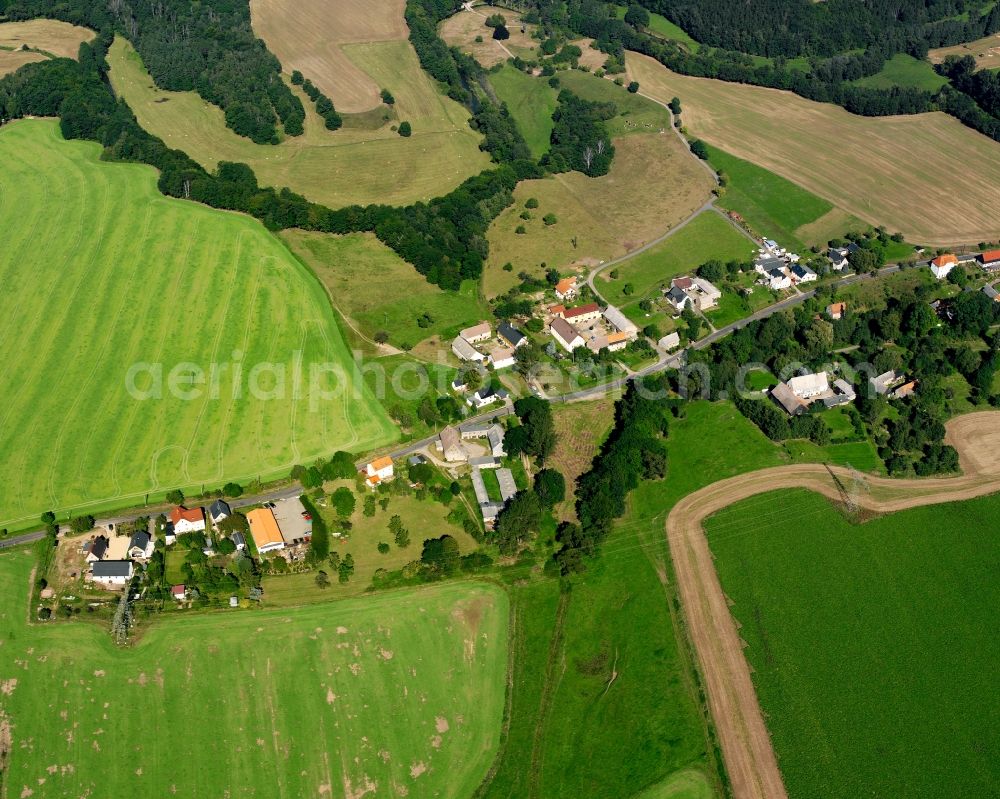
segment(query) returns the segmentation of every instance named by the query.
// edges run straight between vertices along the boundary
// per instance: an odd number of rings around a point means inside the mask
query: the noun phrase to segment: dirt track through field
[[[704,519],[726,507],[757,494],[788,488],[806,488],[838,501],[844,498],[843,490],[851,491],[852,477],[847,469],[816,464],[805,464],[761,470],[720,481],[693,493],[677,503],[667,518],[666,529],[688,629],[697,654],[735,799],[782,799],[787,796],[776,758],[757,698],[740,637],[729,609],[703,528]],[[1000,412],[990,411],[962,416],[947,423],[947,441],[958,450],[963,474],[957,477],[902,480],[866,476],[867,488],[857,497],[864,508],[877,512],[893,512],[918,506],[969,499],[1000,491]]]

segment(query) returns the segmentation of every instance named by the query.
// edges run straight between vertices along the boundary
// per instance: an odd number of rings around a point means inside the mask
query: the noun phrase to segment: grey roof
[[[496,473],[503,502],[507,501],[517,493],[517,488],[511,470],[507,468],[499,468]]]
[[[223,516],[223,517],[231,515],[231,510],[229,505],[221,499],[217,499],[209,506],[209,513],[213,519]]]
[[[637,332],[638,327],[617,308],[613,306],[609,305],[604,312],[605,319],[620,332],[629,333],[629,334]]]
[[[791,271],[798,277],[802,278],[811,275],[815,274],[811,269],[801,264],[797,263],[791,267]]]
[[[516,347],[526,336],[507,322],[501,322],[498,326],[497,331],[498,335],[508,341],[511,345]]]
[[[501,462],[496,458],[489,456],[473,458],[469,459],[469,464],[474,467],[479,469],[486,468],[498,468]]]
[[[93,541],[90,548],[90,554],[99,559],[103,558],[109,546],[109,539],[105,536],[97,536]]]
[[[554,335],[558,335],[567,345],[571,344],[576,338],[581,337],[576,328],[564,319],[558,317],[553,319],[550,325],[550,330]]]
[[[473,436],[485,436],[495,423],[490,421],[483,421],[481,422],[476,422],[463,425],[460,427],[461,433]]]
[[[989,298],[995,300],[1000,296],[1000,292],[997,291],[997,289],[990,285],[985,285],[982,290],[985,295]]]
[[[129,577],[132,572],[132,561],[98,561],[93,564],[92,570],[94,578],[107,577]]]
[[[488,441],[492,449],[495,449],[502,446],[504,437],[504,430],[500,425],[496,424],[490,428],[487,434]]]
[[[420,465],[426,462],[426,458],[420,454],[416,454],[409,457],[407,461],[408,465]]]
[[[786,278],[787,276],[783,270],[778,268],[774,268],[767,272],[768,276],[775,278]]]
[[[680,289],[673,285],[670,290],[666,292],[666,296],[668,299],[676,304],[680,304],[688,300],[687,295]]]
[[[785,382],[780,382],[769,391],[771,396],[789,415],[796,415],[802,413],[806,407],[805,403],[797,396]]]
[[[845,248],[848,254],[852,254],[859,251],[862,248],[855,242],[850,242]]]
[[[766,270],[779,267],[784,266],[785,262],[783,259],[779,258],[767,257],[769,258],[761,258],[755,261],[755,266],[762,267],[766,272]]]
[[[129,544],[129,550],[136,547],[145,550],[149,543],[150,539],[149,533],[145,531],[138,531],[133,534]]]
[[[245,547],[246,543],[242,533],[237,531],[232,534],[231,539],[234,545],[238,548]]]
[[[490,504],[490,498],[480,471],[478,468],[473,468],[471,476],[474,490],[478,504],[482,507]]]

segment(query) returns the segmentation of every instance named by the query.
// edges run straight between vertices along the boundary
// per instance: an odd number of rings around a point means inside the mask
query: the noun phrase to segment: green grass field
[[[719,202],[720,207],[739,213],[758,234],[776,240],[787,248],[802,250],[814,244],[823,244],[832,237],[846,232],[849,226],[849,216],[840,212],[829,202],[769,171],[709,145],[710,164],[726,178],[727,184]],[[834,222],[834,229],[827,229],[820,219]],[[834,221],[835,216],[843,217]]]
[[[669,111],[660,104],[640,95],[630,93],[623,87],[616,85],[613,81],[596,77],[594,74],[575,70],[569,70],[558,74],[561,86],[568,89],[582,98],[594,102],[613,102],[617,107],[618,114],[606,123],[611,136],[615,137],[633,133],[649,133],[671,128],[671,119]]]
[[[504,702],[508,605],[504,591],[482,584],[452,584],[296,609],[202,613],[157,623],[127,650],[116,648],[107,629],[81,621],[26,627],[26,597],[33,560],[26,552],[0,555],[0,584],[8,601],[0,618],[0,673],[5,694],[1,714],[14,738],[4,776],[5,795],[39,798],[86,795],[123,796],[351,796],[470,797],[496,754]]]
[[[552,114],[556,107],[556,90],[549,86],[547,78],[531,76],[507,63],[501,70],[490,75],[490,81],[501,101],[506,103],[520,131],[525,138],[534,156],[538,158],[548,151],[550,143],[550,136],[553,126]]]
[[[608,280],[609,270],[603,271],[596,281],[597,288],[609,301],[621,307],[632,305],[657,290],[660,285],[693,270],[706,261],[716,259],[723,261],[749,259],[755,250],[752,242],[717,213],[704,212],[663,242],[617,266],[619,277],[615,280]],[[633,294],[626,294],[626,285],[632,285]]]
[[[1000,583],[996,578],[1000,497],[915,509],[854,526],[821,497],[803,490],[753,497],[710,518],[706,527],[723,586],[748,647],[746,652],[790,796],[814,797],[877,796],[892,797],[991,796],[1000,780],[1000,736],[996,713],[996,609],[1000,600]]]
[[[468,111],[442,94],[421,67],[408,40],[346,45],[343,49],[349,58],[381,86],[392,86],[397,117],[412,122],[413,136],[403,139],[387,125],[376,130],[345,127],[333,133],[326,130],[306,97],[302,95],[307,112],[305,133],[276,145],[258,145],[225,127],[223,112],[194,93],[158,90],[132,46],[119,36],[109,52],[110,80],[117,95],[125,99],[147,131],[163,139],[169,146],[181,149],[209,170],[223,160],[250,164],[262,185],[288,187],[314,201],[333,207],[373,203],[400,205],[445,194],[467,178],[487,168],[490,158],[478,148],[481,137],[467,126]]]
[[[871,88],[885,89],[895,87],[912,88],[935,92],[948,83],[946,78],[937,74],[929,62],[917,59],[905,53],[897,53],[885,63],[881,71],[874,75],[853,81],[853,85]]]
[[[1,310],[8,323],[0,337],[0,352],[7,366],[0,390],[5,399],[0,428],[0,527],[34,523],[42,510],[126,505],[179,486],[193,487],[286,474],[291,465],[345,448],[364,450],[386,444],[398,435],[381,406],[366,392],[324,400],[309,388],[310,365],[330,363],[346,371],[347,386],[357,386],[360,380],[320,284],[260,223],[242,216],[160,196],[154,171],[146,166],[100,163],[97,144],[62,140],[55,122],[24,120],[0,129],[0,230],[7,231],[0,254]],[[156,389],[151,371],[161,369],[162,399],[136,400],[126,388],[130,368],[146,363],[134,384],[143,391]],[[171,371],[187,362],[203,370],[204,385],[184,384],[184,373]],[[296,394],[294,364],[301,359],[303,380]],[[190,400],[171,390],[172,381],[180,391],[201,391]],[[241,364],[242,376],[234,381],[235,363]]]
[[[665,39],[680,43],[686,46],[690,52],[696,53],[700,45],[688,34],[678,26],[662,15],[650,12],[649,19],[648,31]],[[623,19],[628,7],[619,5],[614,7],[616,15],[619,19]]]
[[[387,331],[391,345],[408,348],[433,335],[451,338],[461,329],[489,317],[489,312],[480,299],[476,281],[466,281],[459,292],[444,291],[431,284],[411,266],[371,234],[358,233],[341,236],[288,229],[279,235],[289,248],[313,270],[327,288],[334,306],[369,340],[379,331]],[[426,327],[421,327],[417,321],[424,313],[432,317]]]

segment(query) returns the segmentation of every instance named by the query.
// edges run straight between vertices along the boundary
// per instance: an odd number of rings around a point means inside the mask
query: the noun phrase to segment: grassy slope
[[[443,291],[428,282],[411,266],[371,234],[351,234],[343,236],[288,230],[279,234],[290,249],[314,271],[327,288],[336,307],[370,339],[380,329],[389,333],[389,342],[396,346],[412,346],[432,335],[452,336],[460,329],[488,317],[488,311],[479,300],[477,284],[469,281],[460,292]],[[423,314],[429,314],[433,320],[427,328],[421,328],[416,321]]]
[[[625,88],[618,86],[611,80],[598,78],[592,74],[574,70],[559,73],[561,86],[569,89],[582,98],[594,102],[613,102],[617,107],[617,115],[607,122],[608,131],[612,138],[632,133],[654,132],[670,128],[671,122],[669,111],[658,103],[637,94],[629,93]]]
[[[749,646],[747,652],[790,795],[815,797],[870,796],[987,796],[1000,780],[1000,753],[994,685],[987,675],[996,673],[995,613],[1000,597],[996,573],[1000,497],[901,512],[859,526],[850,524],[821,497],[803,491],[751,498],[709,520],[707,528],[724,587]]]
[[[683,123],[692,134],[788,179],[867,222],[902,232],[909,241],[930,244],[994,239],[1000,230],[1000,197],[994,189],[1000,179],[1000,145],[962,125],[958,120],[940,113],[876,118],[858,117],[834,105],[811,102],[787,92],[674,74],[652,59],[629,52],[626,60],[631,76],[640,82],[643,91],[665,102],[678,95],[683,104]],[[960,183],[962,192],[942,194],[939,188]]]
[[[525,138],[534,156],[539,159],[549,149],[550,137],[553,126],[552,114],[556,107],[556,90],[549,86],[547,78],[533,77],[507,64],[498,72],[490,74],[490,80],[500,100],[506,103],[520,131]]]
[[[813,244],[826,242],[832,234],[823,239],[803,234],[802,228],[809,226],[807,234],[816,227],[815,223],[835,212],[833,205],[785,179],[747,161],[735,157],[717,148],[709,146],[710,164],[727,178],[727,185],[718,205],[739,213],[756,232],[766,237],[774,239],[786,247],[802,251]],[[846,225],[838,233],[846,232]]]
[[[685,227],[656,246],[618,266],[619,277],[616,281],[608,279],[608,271],[603,272],[596,282],[599,291],[614,304],[626,307],[636,303],[673,277],[689,272],[710,259],[717,259],[724,262],[735,259],[744,260],[754,252],[753,243],[734,229],[732,225],[716,213],[704,212]],[[632,295],[626,296],[623,291],[627,283],[636,289]]]
[[[689,34],[665,17],[655,13],[649,13],[650,20],[647,30],[665,39],[683,44],[692,52],[698,52],[699,45]],[[623,19],[627,10],[627,6],[617,5],[615,9],[615,14],[619,19]]]
[[[395,110],[399,118],[412,122],[413,136],[403,139],[387,126],[374,130],[344,128],[333,133],[326,131],[306,98],[307,120],[305,135],[289,138],[277,146],[255,144],[225,128],[222,111],[191,92],[168,92],[157,89],[131,45],[119,37],[109,51],[110,80],[118,95],[124,97],[145,129],[162,138],[169,145],[183,150],[209,170],[222,160],[250,164],[262,185],[286,186],[310,199],[333,207],[374,202],[397,205],[442,195],[489,165],[489,158],[477,148],[480,138],[467,124],[468,111],[442,95],[428,76],[421,69],[411,45],[405,41],[349,45],[344,48],[351,60],[381,85],[390,87],[396,98]]]
[[[32,559],[21,551],[0,556],[0,584],[8,601],[0,625],[5,646],[0,651],[0,675],[17,683],[4,699],[3,712],[12,723],[14,741],[4,787],[14,796],[30,785],[35,799],[66,796],[214,795],[287,797],[360,795],[365,785],[376,783],[379,795],[468,797],[484,773],[496,749],[503,704],[507,602],[504,592],[485,585],[453,584],[295,610],[198,614],[157,624],[132,649],[116,650],[106,629],[80,622],[27,628],[25,599]]]
[[[895,86],[918,89],[935,92],[948,83],[947,79],[937,74],[930,63],[915,58],[904,53],[896,53],[883,67],[881,71],[874,75],[853,81],[854,85],[872,88],[891,88]]]
[[[0,446],[6,454],[0,466],[0,525],[30,518],[47,508],[116,501],[120,504],[175,487],[284,473],[295,461],[306,461],[344,446],[360,450],[387,444],[397,435],[380,405],[366,392],[356,400],[321,401],[310,411],[309,364],[331,362],[345,368],[351,385],[359,380],[320,284],[257,221],[160,196],[155,187],[155,174],[149,167],[101,163],[94,143],[63,142],[54,122],[21,120],[0,130],[0,229],[10,231],[0,252],[0,273],[5,286],[0,305],[4,317],[13,321],[0,336],[0,352],[7,366],[0,391],[5,398]],[[212,400],[206,385],[200,398],[188,401],[171,396],[168,375],[178,363],[193,362],[208,373],[214,363],[231,364],[234,351],[244,370],[242,399],[233,400],[232,371],[220,372],[219,398]],[[136,401],[126,390],[126,376],[132,364],[162,364],[164,400]],[[271,361],[287,371],[285,398],[255,399],[249,393],[250,369]],[[292,361],[300,351],[306,380],[300,398],[292,397]],[[259,387],[274,388],[270,373],[264,373]]]

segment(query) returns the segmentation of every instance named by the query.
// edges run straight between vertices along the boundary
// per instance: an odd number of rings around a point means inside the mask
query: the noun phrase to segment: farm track
[[[852,485],[852,474],[846,469],[813,463],[760,470],[719,481],[685,497],[673,507],[666,521],[666,531],[689,634],[697,656],[735,799],[783,799],[787,796],[777,760],[757,698],[739,634],[714,565],[713,556],[703,529],[704,519],[726,507],[755,495],[785,488],[807,488],[838,502],[844,498],[844,486]],[[920,506],[970,499],[1000,491],[1000,412],[986,411],[959,417],[948,422],[946,441],[958,450],[963,474],[957,477],[900,480],[866,476],[867,488],[857,498],[862,508],[882,514]]]

